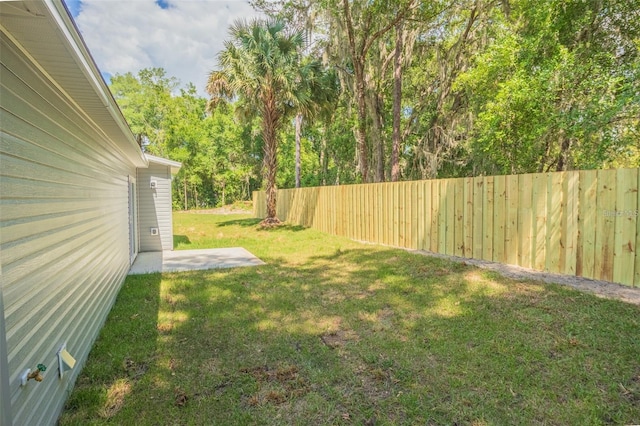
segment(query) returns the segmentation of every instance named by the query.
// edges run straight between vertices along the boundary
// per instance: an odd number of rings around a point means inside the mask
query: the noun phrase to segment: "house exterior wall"
[[[6,336],[7,368],[9,394],[1,397],[10,399],[12,413],[2,421],[20,425],[40,425],[55,424],[70,390],[103,324],[129,269],[128,178],[135,175],[135,168],[90,118],[91,112],[83,111],[22,53],[9,37],[0,31],[0,115],[0,209],[0,275]],[[63,342],[78,362],[75,368],[59,380],[56,354]],[[26,368],[34,369],[39,362],[47,366],[44,382],[32,381],[22,388],[19,377]]]
[[[138,201],[138,221],[140,232],[140,243],[139,248],[140,252],[173,250],[172,206],[171,193],[171,172],[170,167],[150,161],[147,169],[138,169],[137,181]],[[151,235],[150,228],[158,228],[160,235]],[[157,185],[155,189],[151,189],[151,181],[155,181]]]
[[[7,358],[6,335],[3,315],[4,309],[2,290],[2,287],[0,283],[0,314],[2,321],[0,321],[0,425],[9,425],[11,421],[11,412],[9,380],[9,372]],[[0,278],[2,273],[0,269]]]

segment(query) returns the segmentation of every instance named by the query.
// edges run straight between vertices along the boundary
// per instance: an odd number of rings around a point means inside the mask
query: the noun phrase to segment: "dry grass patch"
[[[125,403],[125,398],[130,395],[132,389],[131,382],[126,379],[119,379],[107,390],[106,396],[106,400],[103,407],[99,410],[98,415],[102,418],[109,419],[118,413]]]
[[[342,347],[346,344],[350,342],[356,342],[359,338],[356,332],[352,330],[337,330],[321,335],[319,340],[328,347],[333,349],[338,347]]]
[[[303,396],[309,391],[309,382],[305,378],[301,376],[299,368],[294,365],[285,365],[280,367],[272,368],[265,366],[241,369],[241,372],[252,376],[258,384],[258,388],[256,392],[249,396],[246,401],[247,405],[252,406],[256,406],[266,404],[282,404]]]

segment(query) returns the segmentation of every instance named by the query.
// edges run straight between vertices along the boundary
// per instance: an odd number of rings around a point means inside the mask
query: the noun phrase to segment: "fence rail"
[[[619,169],[615,170],[580,171],[353,185],[278,190],[277,215],[281,220],[358,240],[522,266],[542,271],[579,276],[640,287],[640,258],[636,250],[640,241],[640,224],[639,169]],[[254,216],[262,218],[266,216],[265,192],[253,192]]]

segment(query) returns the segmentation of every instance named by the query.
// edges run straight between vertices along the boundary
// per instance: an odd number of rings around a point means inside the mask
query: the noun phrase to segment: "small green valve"
[[[21,386],[25,386],[29,380],[33,379],[38,382],[41,382],[44,378],[41,373],[46,371],[46,366],[43,364],[37,364],[37,370],[33,371],[29,369],[25,370],[21,379]]]

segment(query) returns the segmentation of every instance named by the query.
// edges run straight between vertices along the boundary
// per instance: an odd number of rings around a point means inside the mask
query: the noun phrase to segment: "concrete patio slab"
[[[173,272],[241,267],[263,265],[264,263],[244,248],[238,247],[230,248],[191,250],[152,252],[147,252],[139,253],[130,270],[128,275],[144,274],[162,272]]]

